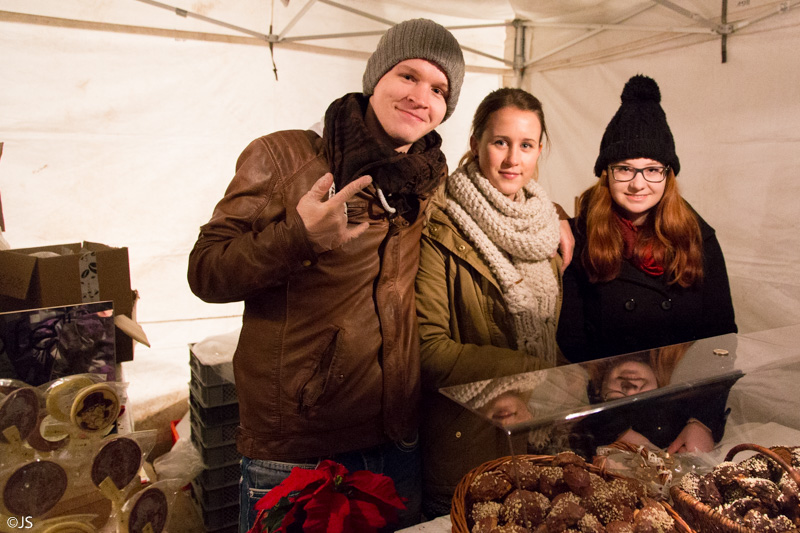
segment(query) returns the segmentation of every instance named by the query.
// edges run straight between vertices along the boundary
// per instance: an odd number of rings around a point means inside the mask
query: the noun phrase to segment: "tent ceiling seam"
[[[782,15],[787,13],[790,9],[798,7],[800,4],[800,0],[788,0],[780,2],[774,10],[768,12],[762,15],[756,16],[750,19],[742,20],[732,24],[733,28],[732,31],[736,31],[776,15]]]
[[[309,0],[278,35],[274,34],[271,26],[269,35],[153,0],[136,0],[142,3],[174,12],[178,16],[196,19],[251,36],[245,39],[240,36],[205,32],[166,29],[150,27],[76,20],[0,11],[0,20],[116,32],[160,36],[215,42],[253,45],[274,44],[279,43],[287,49],[348,57],[368,58],[370,53],[331,47],[299,44],[303,41],[382,35],[386,30],[298,36],[286,36],[317,2],[381,23],[392,25],[393,21],[347,6],[333,0]],[[633,31],[684,34],[717,34],[724,37],[768,18],[783,14],[800,5],[800,0],[783,0],[772,5],[768,11],[729,24],[724,16],[719,23],[679,6],[671,0],[649,0],[649,5],[645,5],[645,9],[660,6],[698,23],[706,27],[654,26],[634,26],[619,23],[634,16],[630,15],[608,24],[588,24],[522,20],[518,21],[448,26],[449,30],[473,29],[509,26],[515,22],[519,23],[518,31],[529,28],[587,29],[587,33],[527,61],[523,60],[521,69],[516,62],[518,58],[510,60],[487,53],[479,49],[462,45],[463,51],[500,63],[503,67],[487,67],[468,65],[467,70],[471,72],[492,73],[503,75],[522,71],[529,66],[540,64],[543,60],[575,45],[604,31]]]
[[[561,46],[532,58],[525,66],[527,67],[555,54],[560,51],[592,37],[602,32],[602,28],[595,31],[591,31],[568,42]],[[623,15],[612,22],[613,25],[617,25],[638,15],[652,8],[654,5],[644,5],[646,6],[637,8]]]
[[[251,30],[216,19],[208,17],[173,6],[153,0],[137,0],[139,2],[171,11],[175,12],[178,16],[194,18],[240,32],[249,35],[266,40],[270,39],[269,35]]]
[[[536,65],[536,72],[543,72],[562,69],[588,66],[606,60],[641,56],[654,52],[662,52],[664,48],[653,49],[657,46],[672,43],[676,46],[683,46],[687,43],[692,44],[714,40],[717,36],[707,35],[679,35],[670,34],[661,36],[653,36],[631,43],[569,58],[540,63]]]
[[[117,33],[134,34],[185,40],[268,47],[270,43],[260,38],[204,32],[166,29],[150,27],[96,22],[4,11],[0,10],[0,22],[20,23],[72,29],[79,29]],[[317,53],[362,60],[366,61],[371,53],[283,41],[274,44],[287,50],[311,53]],[[505,75],[512,70],[507,68],[487,67],[472,65],[466,65],[466,71],[473,73]]]
[[[655,3],[673,11],[681,15],[697,22],[719,33],[723,31],[722,25],[718,24],[680,6],[669,0],[650,0]]]
[[[372,20],[386,24],[389,26],[392,26],[396,24],[396,22],[373,15],[329,0],[317,0],[326,4],[344,11],[352,13],[363,17]]]
[[[693,27],[663,26],[647,26],[620,24],[616,23],[602,24],[578,23],[538,22],[527,21],[523,24],[527,27],[538,28],[573,29],[598,30],[621,31],[636,31],[678,33],[695,33],[712,34],[716,33],[713,29]]]

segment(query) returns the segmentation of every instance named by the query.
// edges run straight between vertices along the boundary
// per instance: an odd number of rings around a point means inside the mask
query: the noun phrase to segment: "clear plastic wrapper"
[[[98,374],[84,373],[63,377],[44,384],[39,387],[44,396],[46,409],[49,415],[59,421],[66,422],[70,422],[70,416],[75,397],[79,394],[81,390],[106,381],[104,374]]]
[[[9,466],[0,471],[0,513],[10,516],[17,516],[38,518],[50,511],[63,497],[67,491],[68,483],[68,474],[62,465],[56,462],[44,460],[34,460],[25,463]]]
[[[57,389],[46,397],[46,410],[39,427],[39,432],[44,440],[57,443],[67,437],[70,445],[79,446],[89,445],[85,441],[92,441],[101,439],[114,430],[114,424],[121,413],[127,400],[127,382],[106,382],[102,381],[90,384],[84,382],[82,387],[74,389],[64,383],[65,388]]]
[[[25,441],[36,431],[41,399],[40,395],[35,388],[25,385],[14,388],[9,383],[5,383],[3,395],[0,399],[0,468],[10,465],[17,464],[33,459],[34,455],[31,449],[25,445]]]
[[[91,458],[88,468],[83,468],[76,477],[76,486],[87,487],[96,487],[107,498],[115,504],[121,504],[129,493],[141,482],[139,472],[143,463],[155,444],[157,437],[157,430],[148,430],[124,435],[110,436],[94,444],[86,456]]]
[[[206,468],[202,460],[202,456],[189,439],[183,438],[179,438],[175,443],[170,451],[160,456],[154,460],[153,466],[159,480],[172,479],[178,480],[180,485],[184,486],[196,477]]]
[[[33,533],[96,533],[97,529],[92,522],[96,519],[97,515],[93,514],[77,514],[63,516],[32,522],[32,527],[24,530]]]
[[[180,487],[178,480],[162,480],[146,486],[127,499],[119,511],[112,518],[109,522],[117,524],[117,533],[161,533],[166,530],[170,516],[170,512]]]
[[[195,361],[191,361],[194,370],[199,371],[201,380],[205,383],[213,385],[225,382],[234,383],[232,360],[238,341],[240,330],[238,329],[228,333],[211,336],[191,346],[191,352]]]
[[[649,448],[643,445],[635,445],[624,443],[616,443],[597,448],[597,455],[594,459],[594,464],[614,474],[637,479],[645,483],[650,496],[668,500],[670,487],[678,483],[683,476],[689,473],[701,475],[710,471],[717,464],[711,455],[700,453],[684,453],[670,454],[660,449]]]

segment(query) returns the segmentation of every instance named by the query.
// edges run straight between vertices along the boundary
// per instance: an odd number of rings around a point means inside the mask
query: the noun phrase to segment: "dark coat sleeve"
[[[729,283],[724,257],[713,229],[704,236],[703,262],[704,276],[702,288],[702,324],[699,329],[703,338],[738,332],[736,324]]]

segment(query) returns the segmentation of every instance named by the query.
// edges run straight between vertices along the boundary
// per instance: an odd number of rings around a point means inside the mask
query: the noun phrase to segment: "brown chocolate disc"
[[[96,455],[92,464],[91,477],[94,484],[98,486],[107,478],[111,478],[116,488],[120,490],[127,486],[135,477],[141,467],[142,451],[138,444],[132,439],[125,437],[119,437],[111,440],[104,445]]]
[[[168,504],[166,496],[162,490],[156,487],[150,487],[141,492],[136,502],[131,509],[128,519],[128,533],[144,533],[148,524],[150,525],[152,533],[161,533],[165,526],[168,514]]]
[[[25,465],[16,470],[8,480],[3,490],[3,498],[5,506],[12,515],[38,517],[52,509],[65,493],[67,486],[67,475],[63,468],[56,463],[49,461],[36,461]]]
[[[8,442],[2,432],[11,427],[16,427],[22,440],[25,440],[37,425],[39,406],[39,401],[37,393],[33,388],[25,387],[13,391],[7,396],[0,401],[0,442]]]

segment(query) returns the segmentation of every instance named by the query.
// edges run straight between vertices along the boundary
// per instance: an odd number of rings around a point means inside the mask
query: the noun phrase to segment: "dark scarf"
[[[380,144],[366,128],[364,119],[369,99],[359,93],[350,93],[335,101],[330,105],[325,115],[323,136],[326,142],[327,155],[337,191],[362,175],[370,175],[376,187],[382,190],[389,205],[397,210],[397,214],[411,222],[415,220],[419,212],[419,197],[433,193],[446,172],[445,157],[441,150],[441,138],[434,130],[413,144],[407,153],[400,153],[388,146]]]
[[[637,250],[636,245],[639,238],[639,228],[626,218],[617,215],[617,219],[622,235],[624,243],[623,257],[631,262],[635,267],[649,275],[654,276],[661,276],[664,272],[664,267],[653,257],[653,249],[652,242],[647,241],[641,249]]]

